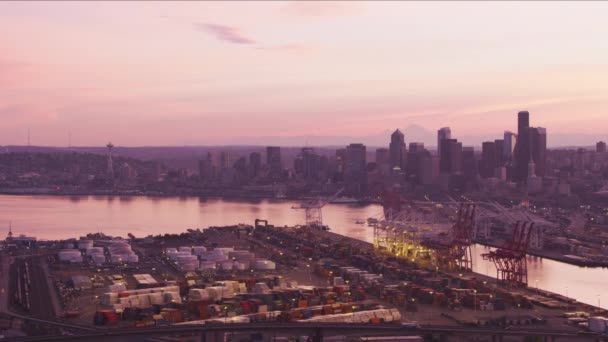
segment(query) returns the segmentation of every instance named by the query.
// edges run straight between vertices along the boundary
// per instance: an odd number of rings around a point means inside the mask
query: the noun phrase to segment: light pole
[[[474,311],[476,311],[476,307],[477,305],[476,300],[476,296],[477,290],[475,289],[473,290],[474,294],[474,301],[473,305],[474,307]]]

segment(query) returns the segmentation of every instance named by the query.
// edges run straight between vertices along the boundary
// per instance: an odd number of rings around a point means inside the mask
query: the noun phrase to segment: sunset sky
[[[110,140],[120,146],[231,144],[279,138],[304,137],[314,146],[316,137],[342,137],[370,144],[364,138],[397,128],[419,126],[432,134],[441,126],[451,126],[452,134],[470,144],[479,144],[484,137],[499,138],[504,130],[516,130],[516,111],[530,110],[532,125],[547,127],[550,145],[580,144],[589,145],[608,137],[608,2],[467,2],[235,2],[26,2],[0,2],[0,145],[25,144],[29,128],[33,145],[67,145],[69,131],[74,145],[102,145]]]

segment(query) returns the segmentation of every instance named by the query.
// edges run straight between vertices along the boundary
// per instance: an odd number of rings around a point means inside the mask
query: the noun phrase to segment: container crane
[[[506,283],[517,286],[527,286],[527,272],[526,255],[530,241],[531,233],[534,226],[534,222],[520,222],[515,223],[511,240],[506,242],[504,247],[498,249],[482,255],[484,259],[492,261],[497,269],[497,280]]]
[[[336,199],[336,198],[346,189],[342,188],[329,198],[324,198],[320,197],[302,202],[299,206],[293,206],[292,209],[305,210],[306,218],[306,226],[309,227],[323,228],[322,213],[322,208],[328,203]]]

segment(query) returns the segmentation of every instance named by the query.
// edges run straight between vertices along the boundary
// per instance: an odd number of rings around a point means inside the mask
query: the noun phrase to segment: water
[[[189,228],[202,228],[210,226],[222,226],[240,223],[252,224],[256,218],[267,219],[274,225],[290,225],[303,224],[305,220],[304,211],[291,208],[300,203],[288,201],[250,201],[204,200],[197,198],[112,197],[100,196],[59,197],[55,196],[0,196],[0,227],[8,227],[11,220],[14,234],[32,235],[42,239],[55,239],[77,237],[93,232],[101,231],[109,235],[126,237],[129,232],[139,237],[151,234],[180,233]],[[528,261],[529,285],[561,294],[592,305],[598,305],[598,300],[606,302],[600,305],[608,309],[608,269],[585,268],[545,259],[530,257]],[[323,220],[334,232],[370,242],[374,241],[372,229],[355,221],[378,216],[383,212],[379,205],[347,205],[329,204],[323,208]],[[486,246],[474,245],[473,250],[475,272],[495,277],[496,272],[493,264],[481,258],[481,254],[487,251]]]

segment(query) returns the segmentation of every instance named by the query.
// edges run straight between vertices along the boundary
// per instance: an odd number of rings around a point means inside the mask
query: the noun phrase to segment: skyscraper
[[[480,174],[482,178],[489,178],[494,177],[494,171],[496,167],[497,163],[496,159],[497,155],[497,150],[495,142],[482,142],[482,156],[481,161]]]
[[[421,153],[419,161],[419,173],[418,180],[420,184],[425,185],[433,185],[437,184],[439,173],[439,157],[432,155],[427,151]]]
[[[462,173],[462,143],[458,142],[457,139],[442,139],[441,142],[441,155],[439,156],[440,160],[440,172],[446,174],[458,174]]]
[[[529,111],[520,111],[518,114],[518,134],[516,147],[514,152],[515,154],[515,164],[514,180],[519,181],[525,181],[527,178],[528,165],[530,158],[530,144],[529,121]]]
[[[602,153],[606,152],[607,148],[606,142],[600,141],[596,143],[596,152],[601,153]]]
[[[496,163],[495,167],[500,167],[504,166],[505,162],[504,157],[504,140],[500,139],[496,139],[494,142],[496,151]]]
[[[303,147],[300,153],[297,157],[294,163],[294,167],[297,174],[301,177],[306,180],[316,180],[319,178],[320,170],[320,156],[314,152],[314,149],[309,147]]]
[[[441,152],[442,140],[451,139],[451,129],[448,127],[444,127],[438,130],[438,132],[437,155],[441,157]]]
[[[534,127],[529,129],[531,155],[534,161],[536,173],[536,176],[540,177],[544,177],[546,172],[546,162],[547,140],[547,136],[546,129],[542,127]]]
[[[420,184],[421,180],[420,174],[421,166],[421,160],[424,154],[429,152],[424,149],[424,144],[417,142],[413,142],[409,144],[409,150],[407,153],[407,164],[405,169],[406,179],[413,184]]]
[[[366,190],[366,146],[359,143],[354,143],[346,146],[346,155],[345,176],[344,174],[347,192],[353,195],[362,195]]]
[[[513,133],[509,131],[505,131],[504,133],[503,144],[503,161],[506,163],[510,162],[512,157],[513,152],[516,142],[516,135]]]
[[[267,164],[269,168],[270,177],[273,179],[277,179],[281,177],[282,171],[281,152],[280,147],[272,146],[268,146],[266,150],[267,154],[266,156]]]
[[[262,161],[261,153],[257,152],[251,152],[249,156],[249,176],[250,178],[254,178],[258,176],[260,174]]]
[[[398,129],[392,133],[391,137],[391,141],[389,146],[391,167],[399,167],[403,170],[405,166],[405,159],[406,147],[403,133]]]
[[[208,153],[206,159],[200,160],[199,163],[199,179],[201,182],[205,182],[210,181],[213,177],[213,166],[212,157],[211,153]]]
[[[470,182],[474,181],[477,177],[479,171],[478,166],[477,160],[475,157],[475,152],[473,147],[463,147],[462,155],[463,163],[463,174],[465,181]]]
[[[390,154],[389,149],[385,148],[377,148],[376,151],[375,162],[379,165],[386,164],[390,164]]]
[[[463,166],[463,155],[462,157],[463,148],[462,143],[457,141],[454,143],[450,144],[450,172],[454,175],[458,175],[462,174]]]

